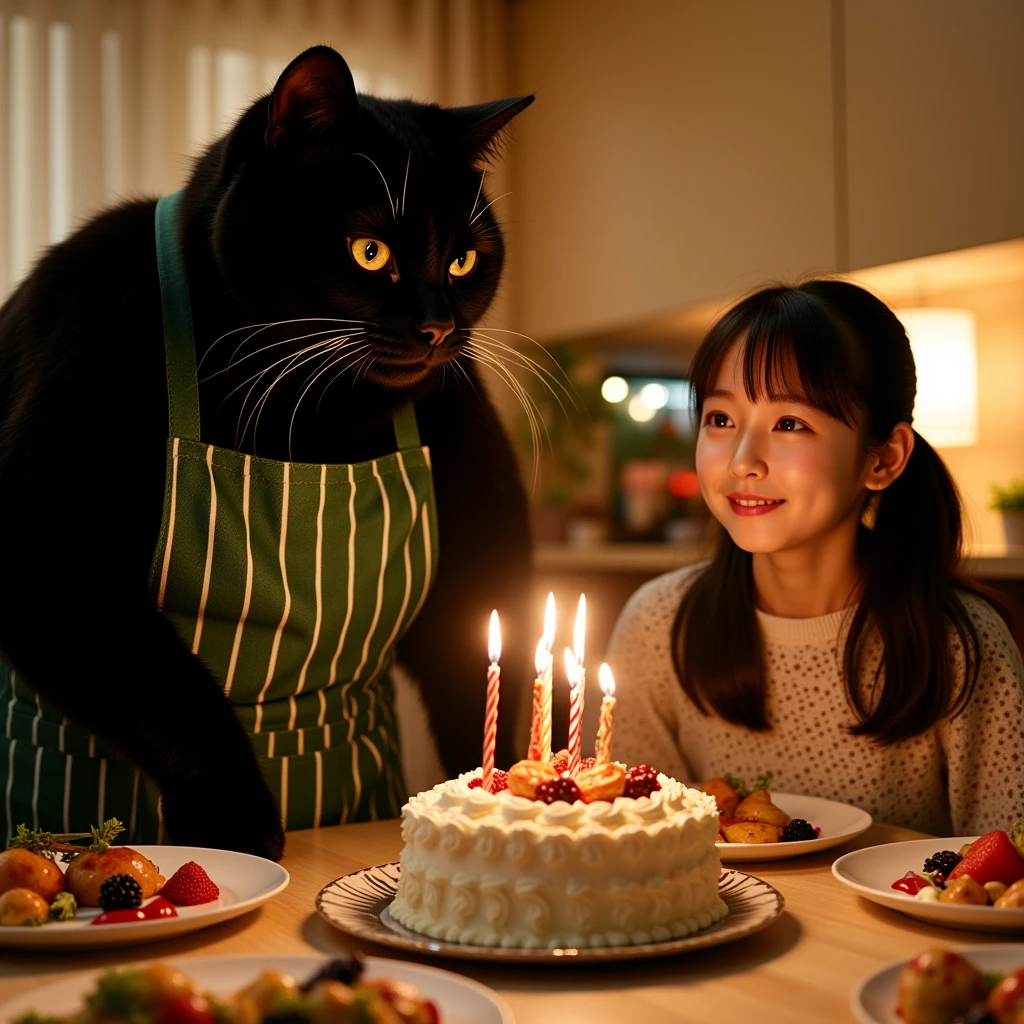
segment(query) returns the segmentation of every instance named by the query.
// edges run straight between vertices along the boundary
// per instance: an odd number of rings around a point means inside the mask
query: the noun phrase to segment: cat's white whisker
[[[493,346],[508,354],[510,358],[514,357],[518,366],[535,376],[542,386],[550,392],[564,414],[568,413],[559,395],[555,390],[554,385],[558,386],[577,412],[581,410],[573,395],[557,377],[541,364],[519,350],[487,335],[476,329],[471,329],[463,333],[485,349],[489,349]]]
[[[401,214],[405,216],[406,198],[406,193],[410,167],[411,163],[411,149],[408,154],[401,200]]]
[[[358,152],[351,155],[355,156],[362,157],[370,162],[379,174],[387,192],[390,207],[394,219],[396,219],[396,208],[386,179],[381,170],[374,160],[365,153]]]
[[[330,334],[338,337],[351,336],[365,333],[363,328],[352,328],[339,332],[337,328],[330,328],[324,330],[312,332],[302,335],[285,339],[260,348],[236,361],[234,357],[241,346],[236,349],[229,362],[224,372],[259,354],[279,345],[293,343],[326,334]]]
[[[513,190],[510,191],[498,196],[491,200],[476,213],[469,222],[471,225],[478,219],[495,203],[501,199],[513,194]]]
[[[480,180],[477,193],[475,197],[473,206],[469,214],[471,223],[479,201],[486,173],[486,167],[481,172]]]
[[[354,351],[346,351],[336,356],[330,365],[336,365],[348,359],[347,365],[343,365],[341,370],[329,381],[322,391],[317,404],[317,417],[319,418],[321,405],[324,398],[334,384],[339,380],[346,370],[351,369],[355,362],[356,357],[373,347],[372,344],[365,344],[362,348],[358,348]]]
[[[509,334],[527,341],[539,348],[544,355],[551,361],[558,372],[565,380],[565,384],[561,385],[563,389],[572,402],[575,409],[580,410],[582,406],[582,400],[572,383],[554,357],[545,346],[533,338],[520,332],[477,324],[469,330],[476,331],[494,333],[502,333]],[[576,397],[574,399],[568,390],[569,388]],[[547,371],[553,378],[554,376],[551,371]],[[519,353],[525,357],[525,353]],[[581,400],[577,403],[576,398]]]

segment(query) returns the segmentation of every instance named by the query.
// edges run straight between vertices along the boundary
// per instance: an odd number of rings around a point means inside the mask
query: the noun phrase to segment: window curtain
[[[241,110],[270,89],[282,68],[305,47],[320,43],[332,44],[349,62],[359,91],[455,105],[506,95],[506,0],[0,0],[0,302],[6,297],[46,246],[58,242],[91,214],[123,198],[160,195],[181,187],[195,155],[231,126]],[[508,170],[499,165],[494,184],[499,186]]]

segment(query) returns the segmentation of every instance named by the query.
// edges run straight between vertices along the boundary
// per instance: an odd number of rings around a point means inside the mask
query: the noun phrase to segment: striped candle
[[[603,696],[600,711],[599,724],[595,749],[595,762],[599,764],[609,762],[610,758],[614,710],[616,703],[614,678],[610,669],[606,663],[601,663],[599,670],[599,680]]]
[[[491,613],[489,633],[489,656],[490,662],[487,674],[487,686],[482,767],[482,789],[489,793],[493,776],[497,729],[500,682],[500,669],[498,663],[501,651],[500,627],[496,610]]]
[[[555,632],[555,605],[553,593],[549,592],[546,603],[543,635],[541,640],[546,654],[542,672],[538,669],[542,681],[541,694],[540,754],[538,759],[548,761],[552,754],[552,705],[553,659],[551,653]]]
[[[535,665],[537,674],[533,684],[530,741],[528,755],[528,759],[534,761],[546,760],[542,736],[543,732],[544,680],[545,671],[550,669],[550,656],[545,649],[543,639],[538,644],[535,659]]]
[[[572,651],[566,647],[565,652],[566,670],[570,686],[570,702],[568,744],[569,760],[568,773],[572,777],[578,772],[581,760],[582,722],[584,707],[584,685],[582,673]]]

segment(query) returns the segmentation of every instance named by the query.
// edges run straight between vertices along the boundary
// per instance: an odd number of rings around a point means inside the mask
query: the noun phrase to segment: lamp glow
[[[629,386],[626,380],[619,376],[610,376],[603,381],[601,389],[602,396],[608,403],[615,404],[622,402],[629,394]]]
[[[929,443],[938,448],[971,446],[978,442],[977,371],[974,316],[967,310],[926,307],[897,310],[897,315],[906,328],[916,365],[917,387],[913,426]]]
[[[627,408],[629,416],[637,422],[644,423],[651,421],[656,414],[656,410],[645,404],[641,396],[637,395],[630,399]]]
[[[669,398],[669,390],[665,385],[656,382],[652,382],[643,386],[640,392],[640,397],[644,405],[651,409],[656,410],[663,408],[668,404]]]

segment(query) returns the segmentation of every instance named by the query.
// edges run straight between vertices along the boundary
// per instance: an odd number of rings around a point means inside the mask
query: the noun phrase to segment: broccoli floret
[[[51,920],[62,921],[72,920],[75,916],[77,911],[77,902],[75,897],[70,892],[65,891],[57,893],[50,905],[49,916]]]
[[[147,994],[142,972],[138,970],[108,971],[98,979],[95,991],[87,997],[86,1004],[96,1017],[109,1018],[134,1024],[144,1024],[147,1018],[145,1011]]]

